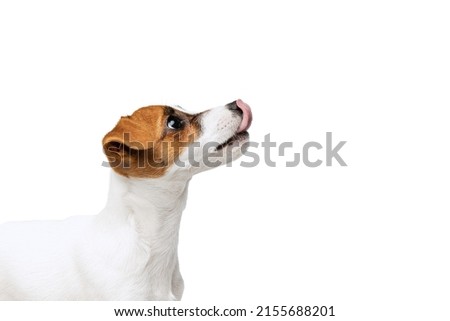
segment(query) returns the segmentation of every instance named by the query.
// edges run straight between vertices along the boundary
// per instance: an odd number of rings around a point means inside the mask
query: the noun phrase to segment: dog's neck
[[[117,220],[121,225],[124,220],[133,227],[138,234],[141,240],[149,245],[154,252],[161,247],[169,246],[176,247],[181,214],[185,207],[187,195],[187,189],[190,178],[187,174],[172,172],[166,173],[163,177],[150,179],[130,178],[122,176],[112,171],[110,183],[110,187],[108,199],[106,207],[110,220]]]
[[[188,184],[190,180],[189,174],[185,173],[169,172],[160,178],[148,179],[128,178],[117,174],[113,171],[111,175],[109,196],[106,207],[99,215],[100,226],[109,226],[113,234],[124,229],[131,231],[132,241],[131,258],[124,258],[124,264],[130,264],[129,259],[135,260],[136,274],[144,275],[151,288],[150,292],[145,294],[147,298],[154,300],[180,299],[182,292],[182,280],[178,268],[178,238],[181,215],[186,203]]]

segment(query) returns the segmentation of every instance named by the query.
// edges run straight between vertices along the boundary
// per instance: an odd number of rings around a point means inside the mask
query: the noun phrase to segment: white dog
[[[180,218],[186,203],[188,183],[194,174],[236,159],[241,155],[248,139],[247,130],[251,124],[252,114],[248,105],[238,100],[232,103],[197,114],[189,114],[178,108],[166,106],[150,106],[139,109],[130,116],[122,117],[113,130],[103,138],[103,148],[112,169],[109,196],[106,206],[98,215],[71,217],[62,221],[39,221],[6,223],[0,226],[0,299],[5,300],[180,300],[184,289],[183,280],[179,270],[177,249]]]

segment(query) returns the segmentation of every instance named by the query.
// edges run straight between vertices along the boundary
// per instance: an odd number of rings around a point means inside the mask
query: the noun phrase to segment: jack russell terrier
[[[246,147],[249,137],[247,130],[252,122],[252,114],[249,106],[240,99],[232,103],[195,114],[189,114],[178,107],[154,106],[140,108],[130,116],[122,117],[114,128],[103,138],[103,149],[112,169],[109,194],[106,206],[97,216],[76,216],[60,221],[11,222],[0,226],[0,300],[181,300],[184,288],[183,280],[179,270],[177,247],[181,215],[186,204],[188,184],[194,174],[234,160],[241,156]]]

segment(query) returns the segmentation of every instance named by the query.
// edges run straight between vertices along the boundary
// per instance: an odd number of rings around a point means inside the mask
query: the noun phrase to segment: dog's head
[[[198,114],[190,114],[177,107],[163,106],[151,106],[140,108],[130,116],[122,117],[114,128],[103,138],[103,148],[111,167],[118,173],[128,177],[151,178],[161,177],[169,171],[175,171],[184,170],[192,174],[227,163],[240,157],[247,146],[249,136],[247,130],[252,122],[252,114],[249,106],[240,99],[224,106],[217,107]]]

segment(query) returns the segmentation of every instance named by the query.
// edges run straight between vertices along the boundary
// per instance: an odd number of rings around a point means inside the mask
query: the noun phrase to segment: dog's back
[[[0,300],[142,300],[151,298],[149,277],[150,273],[144,273],[151,253],[145,245],[140,243],[131,225],[112,222],[100,216],[75,216],[62,221],[44,221],[14,222],[0,225]]]
[[[81,285],[76,282],[65,284],[64,280],[73,279],[77,273],[77,260],[74,256],[76,252],[75,246],[80,246],[80,242],[83,242],[83,229],[87,235],[92,220],[91,216],[78,216],[62,221],[45,221],[13,222],[0,225],[0,299],[5,300],[23,299],[30,300],[54,299],[64,297],[64,293],[76,293],[80,290],[68,291],[67,287],[78,287]]]

